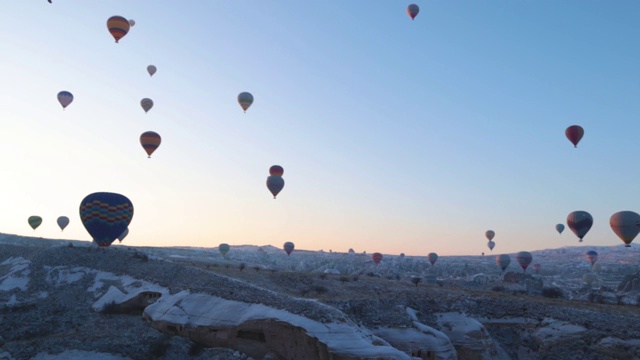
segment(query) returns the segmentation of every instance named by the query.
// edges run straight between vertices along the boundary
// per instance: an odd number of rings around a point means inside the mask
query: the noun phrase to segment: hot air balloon
[[[282,176],[284,171],[282,166],[276,165],[274,165],[270,167],[269,172],[271,176]]]
[[[573,145],[577,148],[577,144],[579,143],[582,138],[584,134],[584,130],[581,126],[577,125],[573,125],[568,127],[565,131],[566,136]]]
[[[63,110],[72,102],[74,98],[72,94],[68,91],[61,91],[57,94],[57,98],[59,102],[63,108]]]
[[[125,36],[128,32],[130,28],[130,24],[128,20],[121,16],[111,16],[107,21],[107,27],[110,33],[114,38],[117,44],[121,38]]]
[[[563,231],[565,227],[563,224],[557,224],[555,227],[555,228],[560,235]]]
[[[274,198],[275,200],[277,195],[283,188],[285,183],[283,178],[280,176],[276,176],[270,175],[267,179],[266,183],[267,187],[272,194]]]
[[[57,218],[57,223],[61,230],[62,231],[67,227],[70,221],[68,217],[64,216],[61,216]]]
[[[152,108],[154,104],[152,100],[148,98],[143,98],[140,102],[141,107],[142,107],[146,114],[151,108]]]
[[[589,251],[586,253],[586,257],[592,267],[594,266],[598,259],[598,253],[595,251]]]
[[[524,271],[526,272],[526,270],[529,265],[532,261],[532,254],[526,251],[521,251],[516,254],[516,259],[519,264],[523,270]]]
[[[488,241],[487,245],[491,251],[492,251],[495,246],[495,242],[494,242],[490,240],[491,241]]]
[[[630,244],[638,234],[640,231],[640,215],[634,212],[630,211],[621,211],[612,215],[610,219],[610,225],[615,234],[625,243],[625,247],[630,247]]]
[[[490,242],[495,236],[495,232],[493,230],[489,230],[485,232],[486,239],[487,238]]]
[[[588,232],[593,224],[593,218],[588,212],[584,211],[574,211],[569,214],[567,218],[567,224],[574,234],[579,238],[579,242],[583,242],[583,238]]]
[[[501,254],[503,255],[499,255],[496,257],[496,261],[497,265],[502,269],[503,273],[505,270],[509,265],[511,261],[510,258],[510,256],[506,254]]]
[[[158,148],[161,143],[161,139],[160,135],[152,131],[148,131],[141,134],[140,138],[140,142],[142,146],[148,155],[148,158],[150,158],[152,153]]]
[[[542,267],[541,264],[537,263],[536,263],[532,265],[535,272],[538,273],[539,273]]]
[[[294,249],[295,248],[294,243],[290,242],[285,242],[283,247],[288,256],[291,254]]]
[[[583,275],[583,280],[585,283],[586,284],[590,286],[597,280],[597,276],[593,273],[590,273],[590,272]]]
[[[220,244],[218,248],[223,257],[227,258],[226,257],[226,254],[229,252],[230,248],[229,244],[223,243],[221,244]]]
[[[147,68],[147,72],[148,72],[150,76],[152,76],[156,73],[157,69],[156,66],[152,65],[148,65]]]
[[[431,265],[435,265],[436,262],[438,258],[438,256],[437,254],[432,252],[433,253],[429,253],[427,256],[428,259],[431,264]]]
[[[34,230],[41,225],[42,221],[42,218],[39,216],[30,216],[28,219],[28,223],[33,229]]]
[[[243,92],[238,95],[238,96],[237,100],[240,105],[246,114],[246,111],[252,104],[254,100],[253,96],[251,93],[247,92]]]
[[[407,8],[407,13],[411,18],[413,21],[419,12],[419,6],[415,4],[410,4]]]
[[[128,20],[130,27],[136,26],[135,25],[135,21],[134,19],[130,19]]]
[[[120,244],[124,238],[126,238],[129,233],[129,231],[128,226],[117,238]]]
[[[98,192],[87,195],[82,201],[79,208],[80,217],[84,226],[97,244],[101,247],[107,247],[127,229],[132,219],[134,211],[133,205],[129,199],[123,195],[115,193],[103,192]]]
[[[383,257],[384,256],[380,253],[376,252],[377,253],[373,253],[371,257],[376,266],[380,263]]]

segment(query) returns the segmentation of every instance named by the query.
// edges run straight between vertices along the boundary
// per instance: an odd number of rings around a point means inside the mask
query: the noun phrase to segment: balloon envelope
[[[141,134],[140,138],[140,142],[142,146],[150,158],[151,154],[158,148],[161,143],[161,139],[160,135],[152,131],[148,131]]]
[[[502,270],[504,272],[505,270],[509,265],[511,261],[510,256],[505,254],[501,254],[503,255],[498,255],[496,258],[496,262],[498,265]]]
[[[229,251],[230,250],[230,246],[229,245],[225,243],[221,243],[219,246],[219,250],[223,257],[226,257],[226,255]]]
[[[438,256],[437,254],[432,252],[433,253],[429,253],[427,256],[428,259],[432,266],[433,265],[437,262]]]
[[[283,189],[284,185],[284,180],[282,177],[278,176],[269,176],[266,183],[267,187],[272,194],[275,200],[279,192]]]
[[[251,93],[247,92],[243,92],[238,95],[238,96],[237,100],[240,105],[244,111],[245,112],[252,104],[254,100],[253,96]]]
[[[147,72],[148,72],[150,76],[152,76],[156,73],[157,69],[156,66],[152,65],[149,65],[147,68]]]
[[[529,265],[532,261],[532,254],[526,251],[522,251],[516,254],[516,259],[519,264],[524,271],[526,272],[526,270]]]
[[[487,239],[491,241],[495,236],[495,232],[493,230],[489,230],[485,232],[485,235]]]
[[[562,224],[557,224],[555,227],[556,231],[561,234],[565,228],[566,227]]]
[[[140,102],[141,107],[142,107],[146,114],[151,108],[152,108],[154,104],[152,100],[148,98],[143,98]]]
[[[107,27],[110,33],[114,38],[116,43],[118,43],[120,39],[126,35],[130,29],[130,24],[128,20],[121,16],[111,16],[107,21]]]
[[[130,27],[136,26],[135,25],[135,20],[133,19],[129,19],[128,21],[130,25]]]
[[[294,249],[295,248],[294,243],[290,242],[285,242],[283,247],[288,256],[289,255],[291,254],[291,253]]]
[[[540,271],[542,266],[540,265],[542,264],[536,263],[534,265],[533,263],[533,268],[536,272],[537,274]]]
[[[132,219],[134,210],[133,205],[129,199],[123,195],[115,193],[103,192],[97,192],[89,195],[84,198],[80,205],[79,211],[82,223],[93,239],[100,247],[107,247],[127,229]]]
[[[39,216],[30,216],[28,219],[28,223],[34,230],[41,225],[42,221],[42,218]]]
[[[276,165],[274,165],[270,167],[269,172],[271,176],[282,176],[284,171],[282,166]]]
[[[565,131],[566,136],[572,144],[573,144],[575,148],[582,138],[584,134],[584,130],[581,126],[577,125],[573,125],[568,127]]]
[[[589,262],[592,266],[592,268],[597,261],[598,257],[598,253],[595,251],[589,251],[586,253],[586,257]]]
[[[588,232],[593,224],[593,218],[588,212],[584,211],[574,211],[569,214],[567,218],[567,224],[574,234],[579,238],[579,242],[583,242],[583,238]]]
[[[57,223],[59,227],[60,227],[62,231],[67,227],[70,221],[71,220],[67,217],[65,216],[61,216],[57,218]]]
[[[117,238],[119,241],[120,242],[126,238],[129,233],[129,231],[128,226]]]
[[[380,253],[377,252],[372,254],[372,259],[375,264],[378,265],[381,261],[383,257],[384,256]]]
[[[419,6],[415,4],[409,4],[407,8],[407,14],[411,17],[412,21],[418,15],[419,11]]]
[[[59,102],[63,108],[64,109],[72,102],[74,97],[73,96],[70,92],[66,91],[61,91],[57,94],[57,98]]]
[[[610,225],[615,234],[624,242],[626,247],[630,247],[630,243],[633,241],[640,231],[640,215],[632,211],[621,211],[612,215],[610,219]]]
[[[495,246],[495,242],[494,242],[490,240],[487,244],[487,245],[491,251],[492,251]]]

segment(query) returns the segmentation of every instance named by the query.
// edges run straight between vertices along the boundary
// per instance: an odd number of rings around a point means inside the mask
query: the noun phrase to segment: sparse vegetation
[[[497,285],[492,287],[492,291],[501,292],[505,291],[505,287],[501,285]]]
[[[563,293],[561,289],[557,287],[546,287],[542,289],[542,294],[544,297],[551,298],[561,298],[563,297]]]
[[[245,263],[241,263],[239,266],[239,270],[242,271],[245,269],[246,265]]]
[[[325,273],[321,273],[320,276],[321,279],[324,280],[327,278],[327,274]]]
[[[344,276],[340,276],[339,280],[343,283],[349,282],[350,280],[348,276],[346,276],[342,275]]]
[[[259,266],[255,266],[254,269],[256,271],[260,271],[261,269],[261,267]]]
[[[412,277],[411,280],[412,283],[417,287],[420,282],[421,282],[422,278],[420,277]]]
[[[170,340],[171,342],[171,336],[166,334],[162,334],[162,335],[149,345],[148,355],[150,359],[156,359],[164,356],[171,345]]]
[[[105,303],[100,312],[102,314],[109,315],[114,314],[118,314],[119,308],[118,304],[114,301],[108,303]]]
[[[201,344],[197,342],[192,342],[192,343],[189,349],[188,354],[190,356],[196,356],[200,355],[203,351],[204,350],[204,346]]]

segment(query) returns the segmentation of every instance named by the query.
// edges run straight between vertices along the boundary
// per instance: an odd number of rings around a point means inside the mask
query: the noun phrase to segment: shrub
[[[105,303],[100,312],[103,314],[117,314],[119,309],[118,303],[117,305],[115,301],[111,301],[113,302]]]
[[[260,271],[261,269],[261,267],[259,266],[255,266],[254,269],[256,271]]]
[[[359,280],[359,276],[358,275],[354,275],[352,279],[354,281],[358,281]]]
[[[505,290],[505,287],[501,285],[497,285],[493,287],[492,286],[492,291],[501,292]]]
[[[321,273],[320,276],[320,278],[324,280],[325,279],[327,278],[327,274],[325,273]]]
[[[343,283],[345,283],[349,281],[349,278],[346,276],[340,276],[339,280]]]
[[[325,293],[329,291],[325,286],[319,285],[314,285],[313,287],[312,285],[312,290],[319,294],[321,294]]]
[[[171,335],[163,334],[155,341],[149,346],[149,357],[153,359],[163,357],[166,353],[171,344],[170,345]]]
[[[189,356],[196,356],[200,355],[203,351],[204,350],[204,346],[199,343],[195,342],[193,342],[190,347],[188,353]]]
[[[245,263],[241,263],[239,266],[239,270],[242,271],[245,269],[246,265]]]
[[[369,272],[365,275],[372,277],[376,276],[375,275],[375,273],[373,272]]]
[[[420,277],[412,277],[411,282],[415,284],[416,288],[421,281],[423,279]]]
[[[563,297],[563,293],[561,289],[557,287],[546,287],[542,289],[542,294],[544,297],[553,298],[559,298]]]

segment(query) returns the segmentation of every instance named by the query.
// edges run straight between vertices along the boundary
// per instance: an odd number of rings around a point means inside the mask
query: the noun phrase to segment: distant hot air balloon
[[[274,165],[270,167],[269,172],[271,176],[283,176],[283,171],[284,173],[283,167],[278,165]]]
[[[380,253],[377,252],[372,254],[372,259],[375,264],[375,265],[379,265],[383,257],[384,256]]]
[[[590,286],[594,283],[593,282],[597,281],[597,276],[593,273],[589,272],[583,275],[583,280],[585,283],[586,284]]]
[[[407,8],[407,13],[411,18],[413,21],[419,12],[419,6],[415,4],[410,4]]]
[[[431,265],[435,265],[436,262],[438,258],[438,256],[437,254],[432,252],[433,253],[429,253],[427,256],[428,259],[431,264]]]
[[[67,227],[70,221],[68,217],[64,216],[61,216],[57,218],[57,223],[61,230],[62,231]]]
[[[142,107],[146,114],[152,107],[153,107],[154,103],[151,99],[147,98],[143,98],[140,102],[141,107]]]
[[[28,223],[33,229],[34,230],[41,225],[42,221],[42,218],[39,216],[30,216],[28,219]]]
[[[147,71],[151,77],[152,76],[157,72],[157,70],[156,66],[152,65],[148,65],[147,67]]]
[[[254,100],[253,96],[251,93],[247,92],[243,92],[238,95],[237,100],[240,105],[246,114],[246,111],[252,104]]]
[[[563,224],[557,224],[555,227],[555,228],[560,235],[563,231],[565,227]]]
[[[610,219],[610,225],[615,234],[625,243],[625,247],[631,247],[630,243],[633,241],[640,231],[640,215],[632,211],[621,211],[612,215]]]
[[[496,258],[496,262],[497,264],[502,270],[504,272],[506,268],[510,265],[511,260],[509,255],[505,254],[501,254],[503,255],[498,255]]]
[[[526,270],[529,265],[532,261],[532,254],[526,251],[521,251],[516,254],[516,259],[519,264],[523,270],[524,271],[526,272]]]
[[[226,254],[229,252],[230,248],[229,244],[223,243],[221,244],[220,244],[218,248],[223,257],[227,258],[226,257]]]
[[[586,257],[592,267],[594,266],[598,259],[598,253],[595,251],[589,251],[586,253]]]
[[[126,238],[129,233],[129,231],[128,226],[117,238],[119,242],[119,243]]]
[[[584,134],[584,130],[581,126],[577,125],[573,125],[568,127],[565,131],[566,136],[573,145],[577,148],[577,144],[579,143],[582,138]]]
[[[487,245],[491,251],[492,251],[495,246],[495,242],[490,240],[491,241],[488,241]]]
[[[538,263],[536,263],[532,265],[535,272],[538,273],[539,273],[542,267],[542,265]]]
[[[70,104],[71,104],[74,98],[72,94],[68,91],[61,91],[57,94],[57,98],[59,102],[63,108],[63,110]]]
[[[135,26],[135,20],[131,19],[128,20],[128,21],[130,25],[130,27],[131,27]]]
[[[285,242],[283,247],[288,256],[291,254],[294,249],[295,248],[294,243],[290,242]]]
[[[489,230],[485,232],[486,239],[487,238],[490,242],[495,236],[495,232],[493,230]]]
[[[107,27],[110,33],[114,38],[117,44],[121,38],[125,36],[128,32],[130,28],[130,24],[128,20],[121,16],[111,16],[107,21]]]
[[[150,158],[152,153],[158,148],[161,143],[161,139],[160,135],[152,131],[148,131],[141,134],[140,138],[140,142],[142,146]]]
[[[134,210],[133,205],[129,199],[123,195],[115,193],[103,192],[97,192],[86,196],[82,201],[79,208],[80,217],[84,226],[97,244],[101,247],[107,247],[127,229],[132,219]]]
[[[574,234],[579,238],[579,242],[583,242],[583,238],[588,232],[593,224],[593,218],[588,212],[584,211],[574,211],[569,214],[567,218],[567,224]]]

